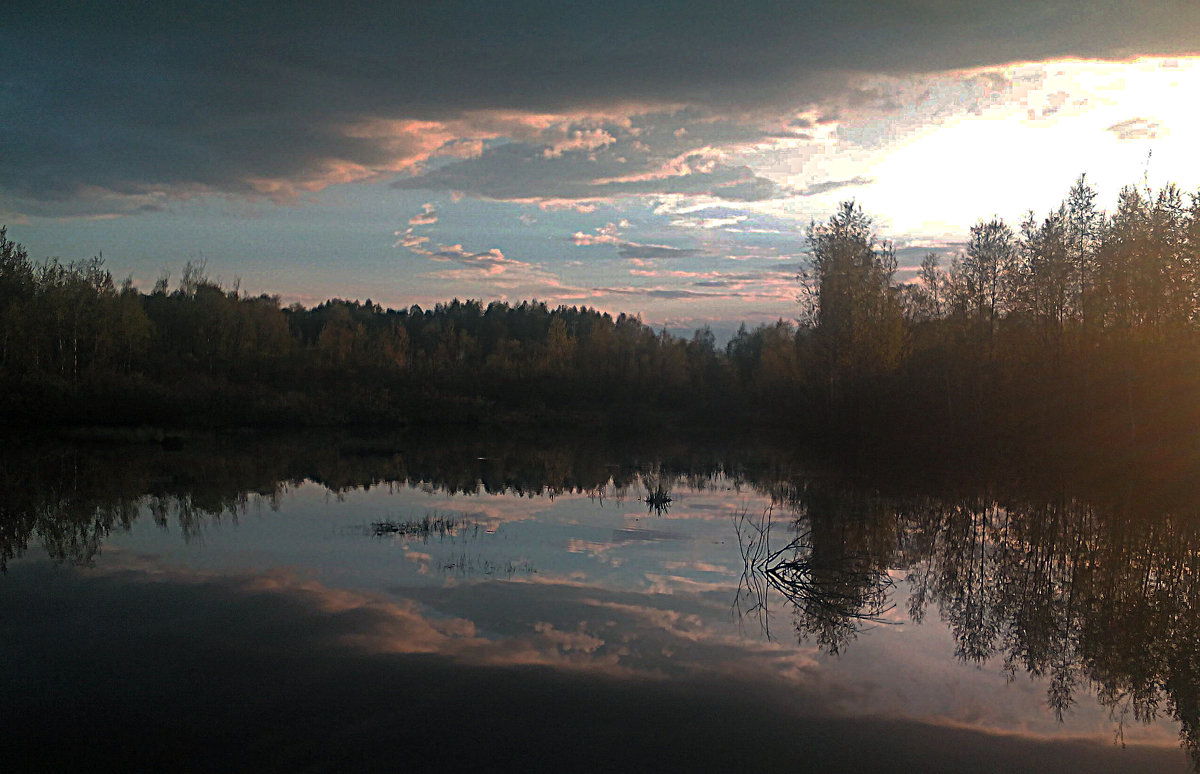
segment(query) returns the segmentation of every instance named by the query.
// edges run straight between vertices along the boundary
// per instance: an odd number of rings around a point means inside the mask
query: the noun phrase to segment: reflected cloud
[[[442,669],[482,669],[488,676],[523,668],[545,670],[553,679],[719,686],[765,712],[819,706],[824,720],[854,718],[1062,745],[1064,737],[1107,739],[1115,725],[1130,742],[1171,743],[1170,725],[1140,720],[1172,719],[1193,751],[1192,643],[1199,641],[1190,579],[1200,576],[1191,489],[1174,499],[1091,501],[1051,494],[936,497],[886,494],[810,475],[774,459],[712,460],[691,446],[680,450],[674,464],[610,465],[608,454],[540,444],[523,458],[427,444],[401,456],[387,442],[344,447],[346,458],[324,443],[300,466],[308,478],[327,480],[351,513],[401,492],[374,485],[423,480],[438,513],[471,513],[470,520],[522,522],[554,533],[553,550],[499,557],[482,543],[455,547],[455,555],[402,542],[389,561],[389,577],[414,585],[382,593],[336,588],[314,575],[184,572],[143,553],[110,550],[98,563],[99,545],[153,512],[173,529],[246,508],[248,491],[286,513],[296,497],[314,499],[317,488],[289,475],[286,455],[247,452],[206,460],[203,457],[148,456],[204,473],[205,487],[160,491],[145,502],[137,493],[180,478],[148,471],[133,453],[122,461],[65,457],[58,472],[35,454],[6,467],[1,478],[11,492],[3,544],[8,559],[43,538],[52,558],[98,564],[94,571],[46,568],[44,560],[11,561],[7,578],[0,578],[0,652],[47,653],[64,626],[91,632],[79,644],[152,641],[215,620],[220,625],[186,645],[245,658],[271,651],[329,660],[400,659],[386,668],[409,680],[414,658]],[[738,536],[749,575],[775,575],[763,617],[784,615],[795,636],[764,639],[740,633],[728,605],[739,579],[723,566]],[[734,535],[730,516],[774,501],[778,543]],[[546,511],[573,502],[603,510],[599,487],[628,499],[589,533],[575,512],[568,521]],[[678,495],[675,513],[652,518],[636,510],[635,498],[660,486]],[[565,553],[583,552],[608,565],[560,562]],[[285,538],[287,518],[266,529],[272,540]],[[935,609],[946,625],[914,626]],[[37,616],[35,610],[64,610],[62,621]]]
[[[687,540],[687,536],[677,533],[658,530],[634,528],[625,528],[613,531],[612,541],[616,544],[650,542]]]
[[[1180,738],[1195,763],[1200,761],[1194,691],[1198,616],[1193,578],[1200,563],[1200,532],[1194,518],[1163,514],[1147,522],[1068,499],[1049,501],[995,500],[985,496],[954,501],[885,499],[868,491],[833,489],[813,482],[798,490],[792,501],[795,520],[773,528],[785,530],[781,548],[772,543],[772,511],[752,519],[744,514],[736,524],[745,568],[734,603],[735,614],[758,621],[768,635],[772,594],[790,611],[797,638],[814,640],[823,651],[838,654],[872,624],[898,623],[896,570],[903,570],[908,594],[908,618],[919,624],[933,604],[954,638],[954,654],[962,663],[983,665],[997,659],[1010,679],[1021,673],[1047,678],[1045,703],[1060,721],[1076,706],[1078,693],[1094,692],[1099,704],[1109,709],[1121,734],[1128,718],[1147,723],[1166,713],[1180,723]],[[1148,656],[1168,641],[1165,654]]]

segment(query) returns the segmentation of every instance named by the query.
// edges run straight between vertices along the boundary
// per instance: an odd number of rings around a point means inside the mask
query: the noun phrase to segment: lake
[[[1057,476],[890,475],[833,468],[817,455],[743,439],[633,440],[526,431],[520,433],[266,436],[243,434],[188,439],[179,450],[143,445],[8,442],[0,475],[0,691],[5,769],[25,771],[101,766],[179,771],[512,770],[738,770],[768,766],[797,771],[1189,771],[1200,737],[1200,498],[1185,481],[1073,483]]]

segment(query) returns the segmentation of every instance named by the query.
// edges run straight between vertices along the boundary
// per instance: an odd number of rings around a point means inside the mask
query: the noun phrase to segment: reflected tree
[[[879,528],[878,517],[887,514],[875,497],[843,499],[822,487],[810,486],[792,504],[796,516],[790,525],[788,541],[780,548],[771,548],[771,513],[754,522],[741,513],[736,525],[745,568],[734,610],[754,615],[768,627],[768,591],[777,592],[792,610],[795,631],[800,640],[813,639],[823,651],[836,655],[867,625],[887,622],[886,616],[896,607],[891,600],[893,581],[888,571],[895,543]]]
[[[1047,704],[1061,719],[1082,692],[1092,692],[1122,729],[1129,719],[1143,723],[1168,715],[1181,725],[1181,741],[1200,768],[1200,520],[1193,500],[1165,508],[1129,498],[1090,502],[1063,495],[1034,499],[992,494],[946,499],[923,497],[882,497],[872,492],[812,483],[800,488],[785,545],[773,548],[770,514],[754,519],[742,514],[735,525],[746,570],[733,608],[742,617],[754,617],[766,628],[772,594],[791,610],[799,640],[813,639],[827,653],[837,654],[869,624],[887,621],[899,590],[891,578],[902,571],[908,596],[908,616],[919,623],[932,606],[953,634],[955,656],[980,665],[997,660],[1010,680],[1023,673],[1047,681]]]
[[[1081,695],[1094,694],[1120,724],[1172,716],[1193,759],[1200,763],[1200,513],[1191,486],[1125,485],[1089,489],[1085,499],[1063,486],[966,487],[948,496],[894,494],[800,474],[801,465],[789,457],[704,453],[686,444],[648,449],[626,456],[576,438],[523,446],[512,438],[489,442],[423,438],[339,440],[318,436],[189,444],[176,453],[149,444],[111,453],[111,447],[11,446],[0,460],[0,568],[38,543],[57,562],[91,563],[113,533],[130,528],[141,515],[192,540],[214,521],[239,518],[255,501],[270,506],[287,488],[308,480],[342,493],[356,487],[418,485],[444,492],[503,491],[528,497],[568,491],[595,496],[621,496],[647,485],[748,487],[774,498],[775,508],[752,518],[744,513],[735,522],[745,570],[734,610],[769,627],[768,606],[787,609],[796,637],[840,654],[864,629],[906,613],[916,622],[935,615],[951,629],[956,656],[967,663],[994,663],[1013,680],[1023,673],[1047,681],[1047,705],[1063,715]],[[508,564],[492,566],[465,554],[451,563],[455,573],[510,574]],[[534,572],[515,559],[511,572]]]

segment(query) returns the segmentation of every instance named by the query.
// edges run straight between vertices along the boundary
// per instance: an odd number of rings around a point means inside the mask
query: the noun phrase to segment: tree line
[[[894,247],[876,236],[861,208],[848,202],[826,222],[811,226],[812,268],[803,278],[811,324],[799,331],[798,346],[806,352],[808,404],[819,408],[827,431],[860,440],[878,437],[881,430],[961,446],[996,445],[1011,449],[1031,442],[1154,453],[1164,445],[1188,440],[1197,428],[1200,360],[1200,195],[1186,196],[1177,188],[1124,187],[1112,215],[1098,209],[1096,191],[1081,175],[1059,207],[1042,217],[1030,212],[1015,229],[1000,218],[981,220],[971,228],[965,249],[945,266],[933,251],[925,257],[911,282],[898,282]]]
[[[208,278],[203,263],[188,263],[174,287],[165,275],[145,294],[128,281],[117,283],[99,257],[80,262],[35,261],[0,228],[0,382],[4,388],[3,413],[10,421],[198,424],[340,424],[349,422],[474,421],[497,411],[533,416],[558,411],[663,411],[688,404],[693,396],[720,394],[721,362],[711,331],[701,331],[690,341],[657,332],[634,316],[606,314],[587,307],[551,307],[535,300],[516,304],[455,300],[429,308],[386,309],[376,303],[333,299],[310,308],[282,305],[278,296],[246,294]]]
[[[899,282],[895,248],[879,238],[864,211],[852,201],[809,229],[810,266],[798,279],[802,302],[799,320],[741,329],[723,349],[707,327],[686,339],[655,331],[636,317],[577,307],[453,300],[428,309],[333,299],[310,308],[282,305],[278,296],[246,294],[208,278],[203,263],[188,263],[174,286],[164,274],[149,293],[113,279],[100,257],[68,264],[56,259],[36,262],[0,228],[0,385],[4,386],[3,413],[10,421],[194,424],[329,424],[595,416],[653,422],[664,417],[786,427],[829,443],[856,448],[903,438],[943,449],[985,447],[1012,451],[1026,445],[1120,448],[1141,456],[1189,441],[1200,426],[1200,314],[1200,196],[1186,196],[1177,188],[1125,187],[1112,214],[1100,210],[1095,189],[1081,176],[1058,208],[1043,216],[1028,215],[1016,228],[995,217],[973,225],[964,249],[947,264],[931,251],[909,281]]]

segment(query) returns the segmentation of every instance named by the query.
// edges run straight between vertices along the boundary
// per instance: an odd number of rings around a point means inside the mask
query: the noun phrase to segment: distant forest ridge
[[[899,283],[894,249],[853,201],[809,228],[810,266],[797,280],[798,320],[740,330],[723,349],[707,327],[684,339],[655,331],[635,316],[606,314],[591,308],[456,300],[430,308],[386,309],[375,303],[333,299],[311,308],[281,305],[278,295],[246,295],[207,278],[202,264],[188,263],[173,289],[164,276],[149,293],[115,282],[100,258],[64,263],[55,258],[37,262],[0,227],[0,415],[10,424],[85,423],[223,426],[236,425],[523,421],[584,417],[607,421],[763,424],[852,448],[905,438],[933,454],[968,449],[1102,450],[1138,459],[1182,451],[1191,455],[1200,423],[1200,199],[1176,188],[1125,187],[1112,214],[1098,209],[1095,190],[1081,176],[1058,209],[1014,226],[993,218],[972,226],[966,249],[944,266],[931,251],[911,283]]]

